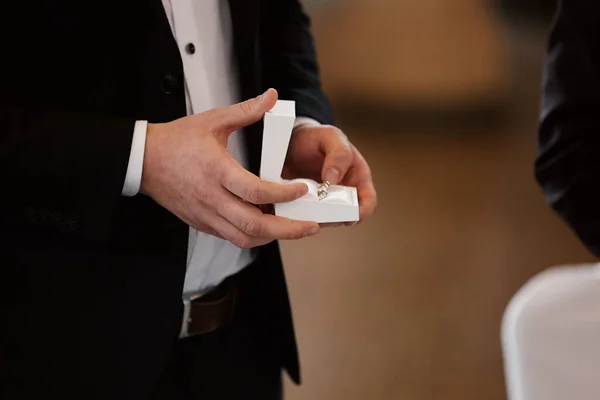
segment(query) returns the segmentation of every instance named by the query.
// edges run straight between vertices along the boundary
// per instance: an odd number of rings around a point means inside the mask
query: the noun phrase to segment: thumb
[[[322,172],[322,179],[335,185],[340,183],[353,164],[354,156],[352,146],[345,135],[339,129],[329,129],[320,134],[321,146],[325,154]]]
[[[269,89],[258,97],[241,102],[228,107],[223,108],[218,111],[220,115],[216,116],[216,120],[217,130],[224,133],[229,134],[237,130],[250,125],[262,119],[265,113],[273,108],[278,98],[278,92],[274,89]]]

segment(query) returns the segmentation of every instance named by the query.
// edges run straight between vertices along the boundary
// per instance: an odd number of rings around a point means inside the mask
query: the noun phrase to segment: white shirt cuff
[[[129,161],[122,193],[123,196],[132,197],[138,194],[141,183],[147,128],[147,121],[136,121],[134,128],[131,151]]]
[[[318,126],[322,125],[321,123],[311,118],[307,117],[297,117],[294,124],[294,130],[301,127],[308,126]]]

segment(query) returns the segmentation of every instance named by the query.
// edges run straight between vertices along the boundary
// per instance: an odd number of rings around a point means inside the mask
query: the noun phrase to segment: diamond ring
[[[327,197],[328,193],[328,189],[331,184],[329,181],[325,181],[320,185],[319,186],[317,191],[318,199],[321,200],[325,199]]]

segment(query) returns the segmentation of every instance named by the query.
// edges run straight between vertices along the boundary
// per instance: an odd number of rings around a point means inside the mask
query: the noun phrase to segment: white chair
[[[600,400],[600,264],[587,264],[551,268],[535,276],[520,289],[511,300],[504,314],[501,335],[508,400]]]

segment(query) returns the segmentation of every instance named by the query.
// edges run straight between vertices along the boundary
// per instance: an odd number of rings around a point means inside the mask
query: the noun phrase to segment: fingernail
[[[318,225],[316,226],[314,226],[310,228],[308,232],[310,234],[308,235],[313,235],[317,233],[318,233],[318,232],[320,228]]]
[[[298,190],[298,193],[300,197],[303,196],[308,193],[309,189],[308,185],[304,183],[302,184],[302,188]]]
[[[338,182],[340,175],[340,171],[336,168],[331,168],[329,169],[328,169],[325,175],[325,179],[333,184],[339,183]]]

